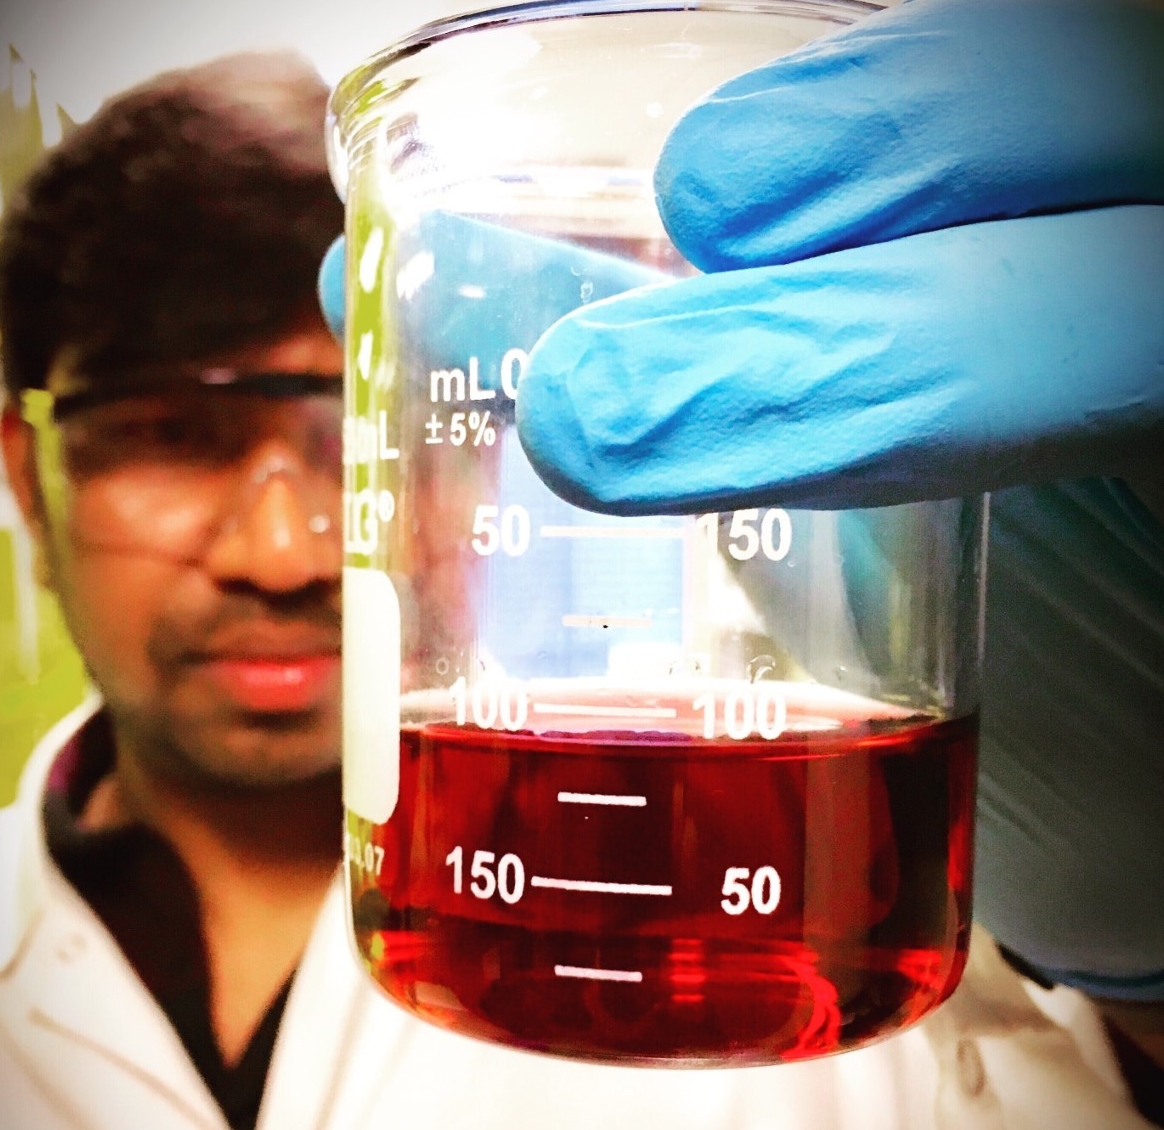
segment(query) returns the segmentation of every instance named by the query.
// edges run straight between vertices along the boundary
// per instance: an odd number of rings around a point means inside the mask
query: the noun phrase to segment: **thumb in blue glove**
[[[349,289],[346,239],[337,239],[322,261],[317,283],[320,306],[334,335],[342,341],[347,327],[347,300],[350,295],[358,323],[365,300],[372,305],[363,315],[370,324],[350,327],[358,334],[369,328],[379,332],[385,318],[402,321],[395,336],[423,354],[427,366],[463,366],[471,355],[481,358],[480,386],[497,389],[501,382],[501,360],[509,348],[529,350],[546,327],[576,307],[667,277],[655,269],[560,240],[549,239],[443,211],[426,212],[414,229],[377,237],[397,241],[391,258],[401,273],[410,273],[406,283],[393,276],[389,288],[408,292],[394,301],[390,315],[383,310],[382,252],[365,278],[356,263]]]

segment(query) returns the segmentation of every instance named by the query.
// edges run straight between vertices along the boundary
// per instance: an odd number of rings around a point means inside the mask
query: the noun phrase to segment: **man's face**
[[[26,487],[17,494],[34,500],[29,516],[71,632],[110,710],[120,748],[151,770],[200,785],[267,785],[307,779],[338,766],[340,751],[340,575],[342,563],[340,483],[341,348],[321,327],[229,359],[223,368],[243,377],[232,389],[183,378],[163,395],[140,392],[107,402],[84,403],[57,424],[62,450],[58,498],[41,506]],[[245,377],[269,372],[315,374],[319,379],[302,389]],[[11,476],[30,475],[31,462],[8,453]],[[15,428],[5,428],[6,448],[18,447]]]

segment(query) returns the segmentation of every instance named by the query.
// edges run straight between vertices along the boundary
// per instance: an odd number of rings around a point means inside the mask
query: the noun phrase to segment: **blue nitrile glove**
[[[1108,998],[1164,1002],[1164,526],[1120,479],[1089,479],[997,492],[991,499],[975,884],[975,915],[995,936],[1049,977]]]
[[[762,505],[848,507],[1005,489],[993,497],[975,913],[1004,944],[1053,977],[1110,997],[1164,1001],[1164,528],[1123,483],[1093,476],[1138,476],[1160,491],[1164,451],[1164,7],[1127,0],[911,0],[736,80],[687,114],[665,148],[656,181],[663,220],[682,251],[712,275],[599,303],[565,318],[536,347],[518,398],[518,428],[530,458],[553,488],[577,503],[622,514]]]
[[[915,0],[862,21],[728,84],[679,122],[663,153],[655,176],[660,210],[674,242],[699,268],[720,273],[596,305],[569,317],[539,344],[518,402],[519,429],[530,460],[556,491],[578,503],[617,513],[715,509],[777,499],[785,506],[842,507],[941,497],[1087,474],[1158,472],[1164,428],[1164,208],[1134,205],[1164,203],[1164,8],[1128,0]]]

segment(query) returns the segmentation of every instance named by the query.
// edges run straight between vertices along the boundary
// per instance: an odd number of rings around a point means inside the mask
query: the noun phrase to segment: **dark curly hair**
[[[193,67],[166,72],[112,99],[47,154],[0,217],[0,351],[8,394],[43,385],[54,362],[65,356],[74,370],[96,380],[143,368],[207,361],[278,337],[316,315],[315,282],[320,260],[342,228],[342,207],[328,176],[324,136],[327,86],[300,56],[283,52],[237,54]]]

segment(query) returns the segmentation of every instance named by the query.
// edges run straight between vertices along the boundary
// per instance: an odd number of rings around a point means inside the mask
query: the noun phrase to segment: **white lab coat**
[[[923,1024],[865,1049],[816,1061],[772,1068],[673,1071],[595,1066],[514,1052],[443,1032],[416,1020],[382,997],[357,966],[347,939],[342,886],[337,882],[328,896],[286,1006],[259,1119],[259,1130],[570,1130],[595,1127],[610,1130],[986,1130],[1142,1130],[1149,1125],[1131,1110],[1095,1014],[1077,993],[1031,989],[1000,960],[986,935],[976,935],[969,970],[955,996]],[[46,773],[56,753],[94,708],[92,702],[65,720],[41,743],[25,771],[17,803],[0,813],[0,1129],[10,1130],[227,1130],[226,1122],[171,1027],[106,930],[53,865],[45,848],[40,811]]]

